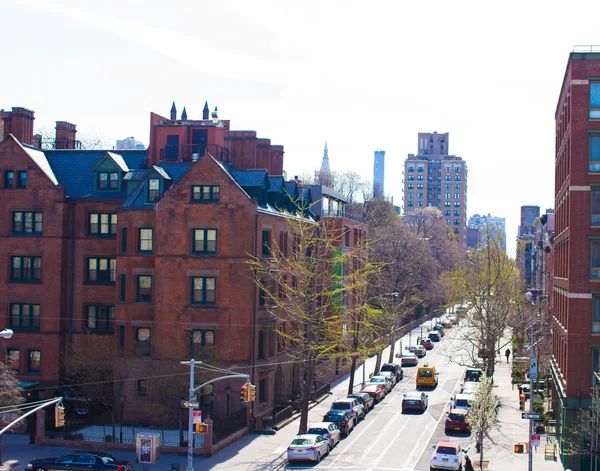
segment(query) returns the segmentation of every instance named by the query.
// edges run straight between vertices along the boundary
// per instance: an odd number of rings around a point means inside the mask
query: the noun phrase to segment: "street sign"
[[[534,420],[538,420],[537,421],[541,420],[541,414],[539,413],[522,413],[522,419]]]
[[[193,411],[193,423],[202,423],[202,412],[200,411]]]
[[[199,402],[195,401],[182,401],[182,407],[185,408],[198,409],[199,407]]]
[[[537,357],[531,357],[530,360],[530,370],[529,374],[531,379],[537,379]]]
[[[538,434],[532,434],[531,437],[531,446],[534,447],[539,447],[540,445],[540,435]]]

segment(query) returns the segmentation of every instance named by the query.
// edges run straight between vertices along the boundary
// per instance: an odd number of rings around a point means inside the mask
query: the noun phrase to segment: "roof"
[[[130,170],[129,169],[123,158],[120,154],[108,151],[107,153],[113,160],[122,170],[126,172]]]
[[[281,192],[284,184],[284,181],[283,176],[268,176],[270,187],[268,191],[277,193]]]
[[[66,185],[66,196],[74,198],[125,199],[126,195],[126,185],[122,185],[120,191],[95,191],[94,180],[96,175],[91,170],[101,158],[107,154],[107,150],[48,150],[43,152],[59,183]],[[147,158],[147,150],[124,150],[119,153],[129,170],[141,169]]]
[[[58,180],[47,159],[45,153],[37,149],[28,146],[22,145],[15,137],[15,140],[23,149],[41,170],[49,177],[52,182],[56,185],[58,184]]]
[[[421,398],[421,395],[422,393],[418,391],[410,391],[405,394],[405,397],[414,398]]]
[[[442,442],[438,442],[438,445],[436,446],[440,446],[457,447],[458,445],[458,443],[457,442],[443,441]]]
[[[267,169],[251,169],[253,170],[237,171],[230,171],[230,173],[239,185],[243,187],[269,187],[269,180],[267,177]]]

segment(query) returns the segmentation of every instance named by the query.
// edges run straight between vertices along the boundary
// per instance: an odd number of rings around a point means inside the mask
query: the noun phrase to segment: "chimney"
[[[13,107],[11,112],[2,112],[2,118],[4,125],[3,138],[7,138],[9,134],[13,134],[21,143],[30,145],[33,143],[34,111],[29,110],[21,107]]]
[[[65,121],[56,121],[56,128],[55,149],[76,149],[76,125]]]
[[[174,100],[172,106],[172,107],[170,111],[170,119],[174,121],[177,120],[176,116],[177,112]]]
[[[203,120],[208,120],[209,118],[209,110],[208,105],[206,100],[203,110]]]

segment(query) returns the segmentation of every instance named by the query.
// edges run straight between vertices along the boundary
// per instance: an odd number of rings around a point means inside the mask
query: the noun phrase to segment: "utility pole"
[[[534,398],[534,379],[537,378],[537,360],[535,360],[534,345],[534,334],[535,312],[534,294],[529,290],[526,294],[527,299],[531,302],[531,315],[530,338],[530,367],[529,374],[530,378],[529,405],[529,411],[532,415],[534,411],[533,409],[534,403],[533,396]],[[532,436],[534,431],[533,428],[534,421],[530,418],[529,423],[529,436],[528,459],[528,470],[533,471],[533,457]]]

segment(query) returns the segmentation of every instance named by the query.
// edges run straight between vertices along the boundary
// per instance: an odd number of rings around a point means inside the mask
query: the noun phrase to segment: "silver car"
[[[341,438],[341,431],[335,423],[329,422],[318,422],[310,425],[308,430],[306,434],[311,435],[320,435],[329,440],[330,449],[334,448],[336,444],[340,442]]]
[[[386,394],[392,391],[392,382],[390,377],[384,376],[379,376],[377,375],[370,378],[369,383],[382,384],[384,385],[385,390]]]
[[[296,436],[287,450],[288,461],[305,461],[310,460],[318,463],[322,458],[324,456],[328,454],[330,449],[329,441],[321,435],[313,435],[305,434]]]

